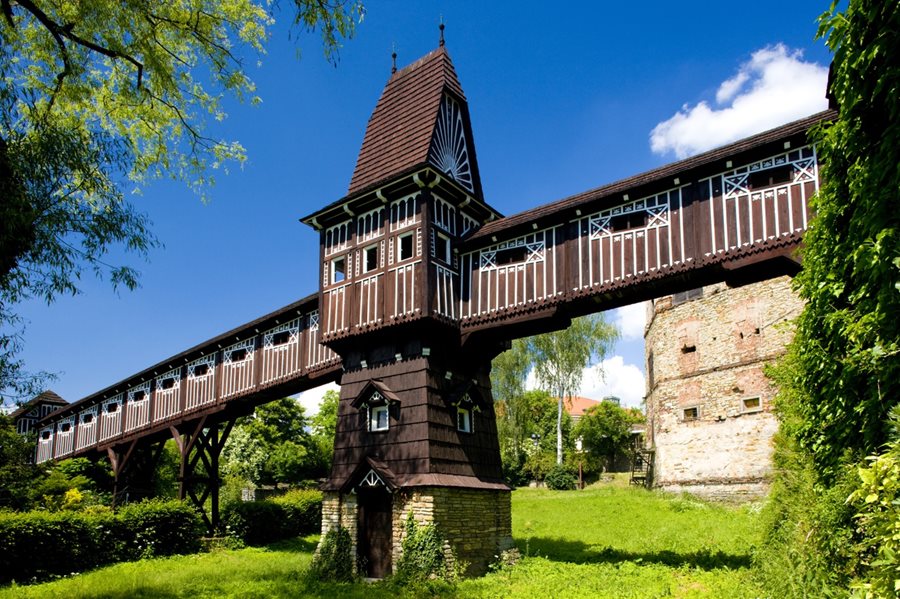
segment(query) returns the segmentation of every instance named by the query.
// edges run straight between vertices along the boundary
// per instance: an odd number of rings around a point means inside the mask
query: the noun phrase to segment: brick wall
[[[465,575],[479,575],[485,573],[489,564],[494,561],[501,551],[512,547],[511,524],[511,492],[447,487],[421,487],[396,491],[393,496],[392,517],[393,552],[392,563],[395,568],[400,556],[407,514],[412,512],[417,524],[435,523],[447,542],[445,554],[467,564]],[[355,556],[357,544],[357,512],[356,495],[341,495],[327,491],[323,497],[322,520],[322,534],[339,525],[349,530],[353,544],[352,551]]]
[[[793,335],[792,319],[799,313],[803,303],[791,293],[789,277],[775,279],[732,289],[721,284],[704,287],[702,297],[679,303],[676,295],[657,300],[651,305],[646,334],[648,385],[647,406],[649,443],[655,450],[654,485],[671,491],[686,491],[716,499],[737,499],[755,497],[767,492],[771,469],[772,437],[777,429],[772,402],[776,390],[764,374],[765,365],[784,353],[785,347]]]

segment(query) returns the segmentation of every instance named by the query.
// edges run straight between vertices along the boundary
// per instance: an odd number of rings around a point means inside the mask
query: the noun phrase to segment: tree
[[[31,505],[31,485],[39,476],[41,472],[32,462],[35,450],[34,439],[23,436],[18,433],[12,421],[8,416],[0,414],[0,509],[4,508],[17,510],[28,509]]]
[[[900,190],[900,115],[900,4],[875,0],[850,0],[844,13],[837,12],[837,2],[819,20],[819,33],[834,53],[828,91],[840,110],[835,120],[820,127],[814,134],[821,163],[821,190],[810,202],[815,214],[804,237],[803,269],[795,280],[795,289],[807,301],[785,359],[772,372],[780,388],[777,403],[780,425],[775,454],[776,476],[764,516],[768,528],[759,559],[772,596],[817,596],[845,594],[852,578],[884,565],[896,575],[896,555],[885,561],[875,554],[859,554],[873,539],[865,538],[867,515],[858,513],[849,497],[861,477],[871,484],[873,473],[863,464],[866,454],[878,452],[891,437],[890,413],[900,402],[900,213],[897,209]],[[886,497],[877,495],[865,500],[874,509]],[[785,580],[784,572],[803,573],[799,580]]]
[[[615,326],[605,321],[602,315],[597,314],[574,319],[570,327],[564,330],[539,335],[528,339],[528,350],[534,367],[537,380],[558,398],[557,413],[557,464],[563,464],[563,402],[570,399],[580,388],[583,369],[593,363],[603,358],[611,349],[619,334]]]
[[[210,171],[245,158],[240,143],[219,138],[209,131],[209,122],[223,120],[222,101],[227,95],[256,102],[253,83],[242,68],[249,53],[261,54],[273,20],[266,0],[175,0],[159,2],[0,0],[0,198],[0,378],[0,391],[22,396],[35,386],[15,356],[22,344],[22,327],[13,305],[34,295],[49,302],[62,293],[78,293],[77,280],[87,271],[110,279],[114,287],[135,288],[139,275],[133,267],[109,264],[105,258],[117,246],[144,257],[157,245],[148,220],[125,196],[125,190],[165,175],[181,181],[205,197],[214,180]],[[334,61],[341,38],[351,36],[364,11],[359,0],[295,0],[295,26],[305,30],[321,29],[326,57]]]
[[[644,421],[644,415],[639,410],[622,408],[618,405],[609,401],[603,401],[599,404],[591,407],[579,420],[575,429],[575,436],[582,439],[584,451],[591,457],[604,462],[607,469],[611,466],[617,455],[628,453],[631,449],[630,444],[632,427],[636,424]]]
[[[792,379],[799,419],[796,431],[801,447],[810,453],[820,474],[827,481],[834,477],[846,450],[862,455],[875,451],[887,441],[890,429],[888,415],[900,396],[900,246],[900,169],[900,104],[897,100],[900,82],[900,6],[895,2],[852,0],[845,13],[838,13],[835,6],[821,18],[819,32],[834,53],[829,89],[840,110],[836,120],[817,131],[823,185],[811,204],[816,214],[804,236],[803,269],[796,279],[797,291],[808,302],[798,321],[792,354],[796,359],[796,376]]]
[[[311,419],[311,431],[312,443],[316,450],[319,470],[322,475],[327,475],[331,468],[333,457],[339,402],[339,393],[334,390],[327,390],[323,396],[318,411]]]
[[[294,398],[284,398],[259,406],[252,415],[238,420],[224,447],[222,457],[223,471],[231,477],[237,476],[255,485],[283,483],[298,483],[311,478],[320,472],[319,464],[313,442],[307,430],[309,424],[303,407]]]
[[[513,340],[510,349],[497,356],[492,363],[491,382],[502,462],[508,479],[519,480],[515,472],[520,470],[524,462],[523,443],[527,442],[525,405],[523,405],[525,380],[531,364],[527,352],[527,346],[524,340]]]

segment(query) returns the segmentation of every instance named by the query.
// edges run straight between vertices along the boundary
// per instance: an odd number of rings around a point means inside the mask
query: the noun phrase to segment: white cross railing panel
[[[150,382],[148,381],[128,390],[126,394],[125,411],[125,432],[130,432],[146,426],[150,424]]]
[[[337,358],[338,355],[321,343],[322,338],[320,324],[320,319],[319,310],[314,310],[307,317],[307,325],[305,337],[306,369],[311,369],[321,365]]]
[[[102,442],[122,434],[124,394],[120,394],[112,398],[104,401],[101,406],[100,421],[100,429],[99,440]]]
[[[187,375],[185,381],[185,410],[192,410],[215,402],[215,378],[216,374],[215,361],[215,354],[205,356],[191,362],[187,365]]]
[[[558,282],[556,256],[556,228],[548,228],[463,255],[460,263],[463,269],[463,281],[465,288],[459,293],[467,299],[460,299],[460,315],[465,319],[497,311],[510,309],[555,296],[563,291],[557,288]]]
[[[75,417],[71,416],[56,422],[56,431],[53,455],[55,459],[59,459],[68,456],[74,451],[75,430]]]
[[[99,430],[98,405],[94,405],[80,412],[76,429],[76,451],[80,451],[93,445],[97,442]]]
[[[301,318],[297,318],[289,322],[278,326],[267,331],[263,334],[263,361],[262,384],[267,384],[288,376],[297,372],[301,369],[300,360],[300,328]]]
[[[153,418],[154,422],[159,422],[177,415],[181,412],[181,369],[177,368],[156,378],[155,383],[155,389],[154,412]]]
[[[222,387],[221,398],[225,399],[251,389],[254,385],[255,343],[255,337],[237,343],[223,350],[222,375]]]
[[[38,444],[36,455],[36,463],[42,463],[53,459],[54,428],[53,424],[42,428],[39,433]]]

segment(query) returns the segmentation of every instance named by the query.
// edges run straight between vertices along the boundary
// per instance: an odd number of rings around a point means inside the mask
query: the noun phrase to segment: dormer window
[[[386,405],[369,406],[369,430],[373,432],[380,431],[387,431],[389,428],[389,413],[388,406]]]
[[[471,433],[472,431],[472,417],[470,409],[462,407],[457,407],[457,428],[460,432]]]
[[[350,404],[361,411],[365,410],[365,430],[372,432],[383,432],[390,429],[391,407],[399,405],[399,398],[392,392],[379,380],[374,380],[367,383],[358,397]]]
[[[456,427],[459,432],[470,433],[474,432],[474,415],[482,409],[482,402],[479,394],[472,382],[466,382],[458,387],[449,397],[449,402],[456,412]]]

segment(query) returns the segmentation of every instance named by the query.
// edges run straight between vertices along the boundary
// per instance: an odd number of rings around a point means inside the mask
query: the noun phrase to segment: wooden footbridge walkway
[[[800,267],[794,255],[809,221],[809,201],[819,186],[818,156],[807,135],[811,127],[834,116],[832,112],[818,114],[712,151],[508,217],[500,216],[483,198],[465,97],[444,47],[392,75],[371,118],[348,195],[302,220],[321,232],[319,292],[166,359],[47,416],[40,424],[37,461],[106,454],[119,477],[136,448],[175,438],[181,454],[181,495],[200,505],[218,496],[218,455],[235,419],[268,401],[317,386],[374,364],[427,358],[438,343],[467,355],[469,348],[499,347],[512,338],[565,327],[571,318],[720,281],[739,284],[794,272]],[[358,455],[342,466],[336,459],[335,474],[357,467]],[[341,418],[352,409],[342,396]],[[216,525],[215,502],[207,523]]]

